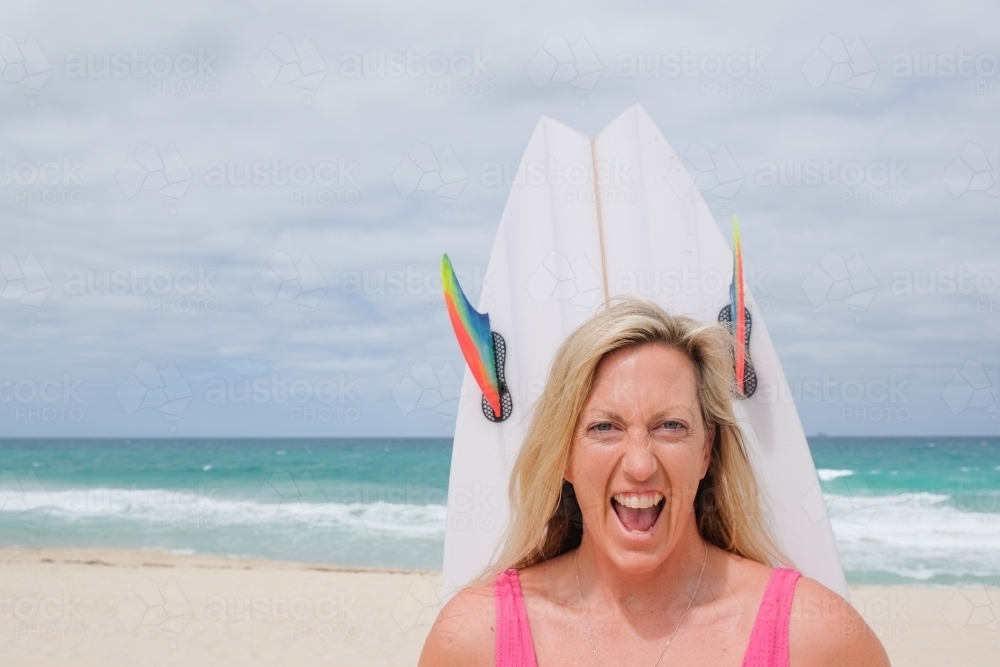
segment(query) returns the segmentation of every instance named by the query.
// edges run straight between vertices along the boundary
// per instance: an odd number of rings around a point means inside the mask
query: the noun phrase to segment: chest
[[[749,642],[757,610],[750,603],[735,598],[691,610],[671,640],[679,614],[669,618],[626,618],[613,611],[590,610],[586,618],[579,609],[542,602],[528,606],[528,616],[538,667],[556,667],[561,665],[613,667],[652,667],[662,655],[659,665],[685,665],[708,664],[721,667],[740,667]]]

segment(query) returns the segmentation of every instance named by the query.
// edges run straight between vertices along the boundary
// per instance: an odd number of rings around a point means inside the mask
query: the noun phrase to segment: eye
[[[675,432],[683,430],[686,426],[681,422],[673,420],[668,420],[662,424],[663,429],[671,432]]]
[[[592,424],[587,430],[590,434],[596,438],[607,438],[612,436],[618,430],[612,422],[597,422],[596,424]]]

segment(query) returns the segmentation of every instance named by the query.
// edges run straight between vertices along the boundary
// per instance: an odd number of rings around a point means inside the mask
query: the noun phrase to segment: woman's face
[[[610,352],[598,365],[592,388],[574,432],[565,478],[573,484],[583,517],[584,534],[593,547],[604,552],[621,570],[638,575],[654,570],[670,554],[686,529],[690,537],[694,522],[693,504],[698,485],[708,470],[713,434],[705,427],[698,404],[694,364],[681,352],[660,344],[646,344]]]

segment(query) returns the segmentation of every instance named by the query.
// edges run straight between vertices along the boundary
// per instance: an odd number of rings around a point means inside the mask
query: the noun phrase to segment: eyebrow
[[[601,409],[592,409],[589,411],[586,410],[581,413],[581,418],[586,419],[604,419],[620,421],[625,421],[617,412]],[[669,418],[674,409],[656,411],[650,420],[654,422]],[[684,414],[680,416],[681,418],[692,419],[696,413]],[[686,408],[679,407],[675,409],[687,412]]]
[[[616,412],[599,409],[592,409],[590,410],[584,410],[581,414],[581,418],[594,419],[602,419],[617,420],[621,421],[622,417]]]

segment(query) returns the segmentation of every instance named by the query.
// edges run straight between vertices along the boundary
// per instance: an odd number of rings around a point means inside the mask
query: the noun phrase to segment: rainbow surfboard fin
[[[512,412],[512,399],[504,379],[504,366],[506,353],[505,342],[502,336],[490,329],[489,314],[479,312],[472,307],[461,288],[448,255],[444,254],[442,258],[442,287],[448,314],[462,353],[483,395],[482,406],[484,415],[491,421],[498,422],[506,420]]]
[[[755,393],[757,386],[757,377],[749,356],[749,345],[752,322],[751,316],[745,304],[745,286],[743,278],[743,264],[738,222],[734,214],[733,221],[734,256],[733,269],[733,278],[730,290],[731,303],[720,310],[719,321],[727,325],[735,340],[734,349],[735,358],[734,362],[736,381],[737,397],[748,398]],[[742,312],[742,317],[735,316]]]

